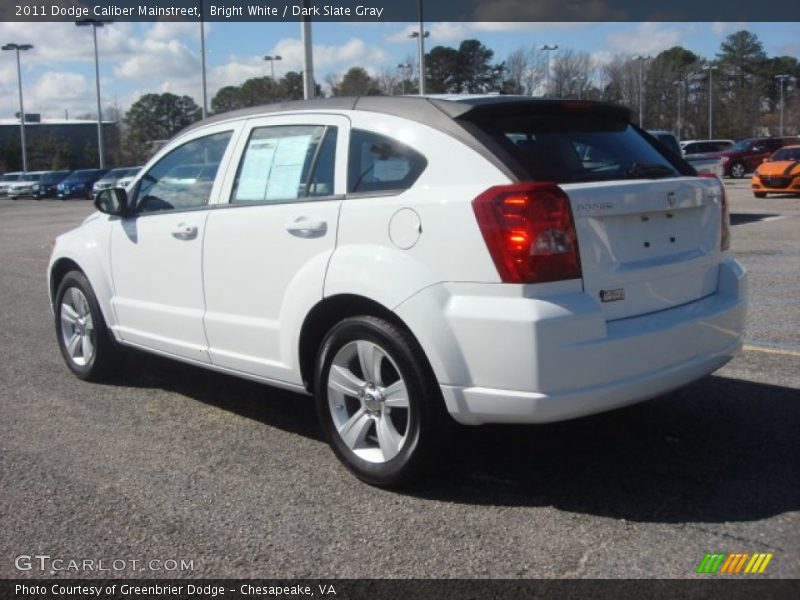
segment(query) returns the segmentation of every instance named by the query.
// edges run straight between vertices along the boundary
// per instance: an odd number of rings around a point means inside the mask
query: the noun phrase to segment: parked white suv
[[[95,203],[99,211],[56,241],[48,272],[58,341],[68,366],[79,378],[95,380],[110,372],[121,344],[315,396],[320,420],[336,455],[359,477],[376,485],[393,485],[406,481],[423,465],[446,415],[463,424],[552,422],[603,411],[651,398],[700,378],[727,363],[740,348],[745,317],[745,271],[729,254],[729,226],[724,187],[718,179],[700,177],[678,157],[664,155],[632,124],[628,110],[604,104],[492,96],[453,98],[346,98],[262,107],[219,115],[190,127],[165,146],[126,189],[102,190]]]

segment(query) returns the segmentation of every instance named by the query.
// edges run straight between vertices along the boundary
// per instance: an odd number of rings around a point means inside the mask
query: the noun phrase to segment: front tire
[[[754,196],[757,198],[762,199],[766,198],[767,194],[763,192],[754,192]]]
[[[99,381],[111,374],[118,365],[121,357],[121,350],[108,329],[91,286],[84,274],[78,271],[71,271],[64,276],[57,290],[55,304],[55,325],[58,343],[63,357],[67,365],[74,374],[81,379],[91,381]]]
[[[740,179],[744,177],[746,173],[746,169],[744,164],[740,162],[735,162],[731,167],[731,176],[735,178]]]
[[[408,332],[385,320],[370,315],[345,319],[332,328],[325,338],[318,356],[315,373],[315,396],[320,423],[332,450],[345,466],[363,481],[376,486],[393,487],[408,483],[420,474],[426,463],[434,434],[436,410],[442,400],[438,385],[433,378],[421,349]]]

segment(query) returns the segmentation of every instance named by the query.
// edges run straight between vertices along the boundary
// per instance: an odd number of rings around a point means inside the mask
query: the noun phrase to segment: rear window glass
[[[348,178],[348,193],[362,192],[401,191],[410,188],[427,166],[427,161],[424,156],[399,141],[376,133],[355,129],[351,132]]]
[[[677,176],[681,174],[673,163],[628,123],[599,116],[566,114],[562,115],[525,115],[496,118],[478,125],[520,162],[532,179],[560,183],[585,182],[634,178],[652,178]]]

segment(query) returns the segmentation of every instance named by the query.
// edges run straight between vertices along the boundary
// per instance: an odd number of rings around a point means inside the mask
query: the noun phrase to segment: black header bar
[[[309,0],[305,3],[301,0],[3,0],[0,10],[0,20],[36,22],[59,21],[74,21],[78,19],[107,19],[119,21],[201,21],[232,22],[260,21],[265,22],[298,21],[307,16],[313,21],[333,22],[342,21],[367,22],[413,22],[419,20],[418,0]],[[424,22],[626,22],[656,21],[661,22],[783,22],[797,17],[796,0],[727,0],[723,3],[715,0],[597,0],[423,0]]]

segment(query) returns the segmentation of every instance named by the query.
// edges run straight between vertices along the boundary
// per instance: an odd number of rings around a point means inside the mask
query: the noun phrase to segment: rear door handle
[[[327,222],[313,220],[306,217],[299,217],[285,228],[289,233],[297,237],[304,238],[315,238],[324,236],[327,231]]]
[[[181,240],[191,240],[197,238],[198,229],[196,225],[193,225],[184,222],[180,223],[172,229],[171,233],[174,238]]]

